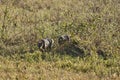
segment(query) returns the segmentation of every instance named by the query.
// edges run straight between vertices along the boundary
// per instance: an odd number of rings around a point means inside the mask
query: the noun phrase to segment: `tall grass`
[[[119,62],[120,56],[120,18],[119,19],[120,13],[120,1],[118,0],[89,0],[68,0],[70,1],[64,0],[1,0],[0,3],[0,57],[1,61],[0,70],[1,74],[1,78],[6,79],[34,79],[52,79],[50,80],[57,79],[72,79],[70,80],[77,79],[92,79],[90,80],[97,79],[119,79],[120,71],[120,60]],[[37,40],[48,37],[55,39],[55,43],[54,47],[51,52],[46,52],[44,53],[38,52],[37,44]],[[58,46],[57,41],[58,36],[63,34],[67,34],[71,36],[71,43],[63,46],[62,49]]]

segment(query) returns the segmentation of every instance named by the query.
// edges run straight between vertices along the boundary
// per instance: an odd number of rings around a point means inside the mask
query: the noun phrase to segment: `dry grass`
[[[119,80],[120,78],[120,50],[120,17],[119,19],[120,13],[120,0],[106,0],[108,1],[102,0],[68,0],[70,1],[64,0],[0,0],[0,74],[0,79],[4,80],[9,79],[13,80],[14,79],[26,79],[37,80],[35,79],[46,80],[50,79],[53,80],[97,80]],[[38,52],[38,49],[36,45],[37,41],[41,38],[45,38],[50,37],[54,39],[56,44],[55,43],[54,49],[50,52],[46,53],[42,53]],[[71,35],[71,44],[65,45],[62,51],[56,42],[58,35],[66,34]],[[72,45],[76,43],[76,46]]]
[[[7,57],[7,58],[0,56],[0,61],[1,59],[0,66],[0,79],[6,80],[7,79],[14,80],[19,79],[26,80],[39,80],[37,79],[44,80],[49,80],[47,79],[54,80],[88,80],[118,80],[120,79],[119,74],[119,66],[116,65],[116,63],[112,64],[113,63],[105,63],[107,62],[111,62],[110,60],[104,61],[99,61],[103,59],[97,59],[95,63],[95,60],[94,63],[90,63],[92,62],[88,60],[91,58],[87,59],[87,58],[85,59],[89,61],[87,61],[80,59],[79,58],[75,59],[70,58],[70,56],[64,56],[64,59],[60,60],[61,59],[59,55],[59,57],[58,60],[54,61],[52,60],[57,59],[58,56],[57,56],[50,60],[48,57],[44,59],[42,59],[42,56],[39,55],[42,53],[36,52],[38,53],[30,54],[32,55],[28,54],[24,55],[24,58],[22,55],[22,58],[18,57],[18,55],[11,58],[12,57]],[[41,58],[39,61],[35,61],[37,60],[32,57],[36,56],[36,58]],[[49,55],[49,57],[54,57],[51,55]],[[45,55],[48,56],[48,55],[49,54]],[[93,59],[92,57],[91,61]],[[111,64],[113,65],[110,65]]]

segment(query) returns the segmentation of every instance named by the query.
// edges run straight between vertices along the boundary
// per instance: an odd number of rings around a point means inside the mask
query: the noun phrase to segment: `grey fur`
[[[45,38],[47,39],[43,39],[39,41],[38,42],[38,48],[43,52],[47,50],[51,50],[52,47],[54,43],[54,40],[49,38]]]
[[[66,35],[63,35],[59,37],[58,40],[58,44],[61,45],[65,43],[65,42],[69,42],[70,40],[70,36]]]

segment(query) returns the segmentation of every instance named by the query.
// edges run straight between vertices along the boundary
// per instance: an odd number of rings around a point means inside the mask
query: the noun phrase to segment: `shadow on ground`
[[[73,57],[78,57],[76,56],[84,57],[85,55],[85,53],[83,49],[74,44],[64,44],[66,45],[58,46],[60,47],[56,49],[56,53],[60,53],[58,54],[62,55],[66,54],[69,55]]]

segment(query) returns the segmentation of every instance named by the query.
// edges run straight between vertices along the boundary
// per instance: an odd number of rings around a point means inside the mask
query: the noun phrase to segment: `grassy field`
[[[120,0],[0,0],[0,80],[120,80],[120,17],[119,19],[120,13]],[[54,38],[55,42],[53,49],[49,52],[43,52],[45,53],[40,52],[37,46],[38,40],[47,37]],[[66,34],[70,35],[71,43],[66,44],[61,47],[58,45],[57,40],[58,36],[62,35]]]

